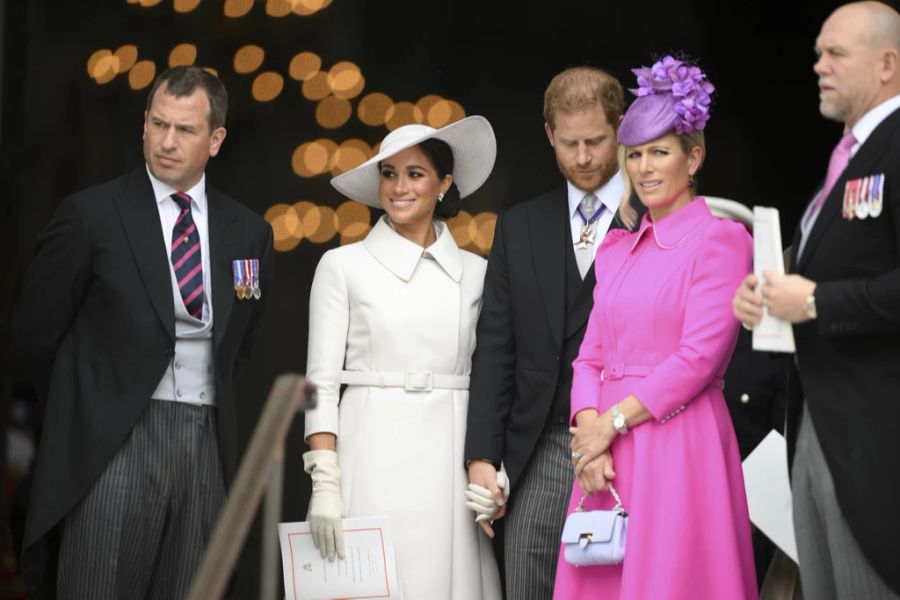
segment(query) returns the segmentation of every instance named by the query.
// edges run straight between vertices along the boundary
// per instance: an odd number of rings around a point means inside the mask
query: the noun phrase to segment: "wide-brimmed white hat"
[[[462,198],[472,194],[486,181],[492,170],[496,156],[496,139],[491,125],[483,116],[468,117],[439,129],[417,124],[402,126],[388,134],[381,143],[380,152],[354,169],[331,178],[332,186],[348,197],[373,207],[381,208],[379,193],[379,175],[377,163],[425,140],[435,138],[446,142],[451,148],[454,160],[453,178]]]

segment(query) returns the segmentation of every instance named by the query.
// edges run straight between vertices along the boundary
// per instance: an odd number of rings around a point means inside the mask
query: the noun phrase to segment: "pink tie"
[[[850,157],[851,149],[857,141],[852,132],[848,131],[841,139],[833,151],[831,156],[824,186],[818,199],[816,209],[820,208],[845,169],[849,161]]]

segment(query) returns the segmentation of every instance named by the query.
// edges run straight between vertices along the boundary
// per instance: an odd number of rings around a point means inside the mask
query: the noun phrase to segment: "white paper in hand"
[[[754,227],[753,231],[754,251],[754,273],[761,285],[764,271],[770,270],[782,275],[785,273],[780,230],[780,221],[778,209],[768,207],[754,206]],[[752,344],[753,350],[793,353],[795,349],[792,324],[769,315],[764,307],[762,321],[753,328]]]
[[[389,521],[387,517],[344,519],[345,557],[332,562],[322,558],[319,550],[314,546],[308,522],[280,523],[278,527],[282,556],[285,590],[285,600],[326,600],[336,598],[373,598],[396,599],[401,598]]]

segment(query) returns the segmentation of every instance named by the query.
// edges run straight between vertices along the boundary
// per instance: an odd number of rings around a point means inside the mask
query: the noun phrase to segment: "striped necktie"
[[[171,260],[183,301],[188,313],[196,319],[202,319],[204,295],[200,237],[192,216],[190,203],[191,199],[188,195],[181,192],[175,192],[171,197],[181,210],[173,229],[171,248]]]

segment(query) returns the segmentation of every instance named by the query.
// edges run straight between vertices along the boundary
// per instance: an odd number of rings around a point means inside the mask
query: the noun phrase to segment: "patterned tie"
[[[196,318],[201,320],[204,298],[203,277],[199,234],[192,217],[190,204],[192,199],[187,195],[181,192],[176,192],[170,196],[178,205],[181,210],[173,229],[171,249],[171,260],[184,304],[189,314]]]
[[[594,208],[595,204],[598,199],[596,195],[592,193],[586,193],[581,202],[577,211],[582,220],[582,239],[590,238],[590,243],[577,242],[575,246],[575,255],[581,278],[584,279],[594,259],[595,248],[593,241],[595,234],[594,230],[595,226],[594,223],[597,219],[605,206],[601,205],[601,209],[595,212]]]
[[[834,149],[831,156],[824,186],[818,199],[816,210],[820,209],[849,162],[851,149],[857,141],[852,132],[848,131],[841,139],[837,146]]]

